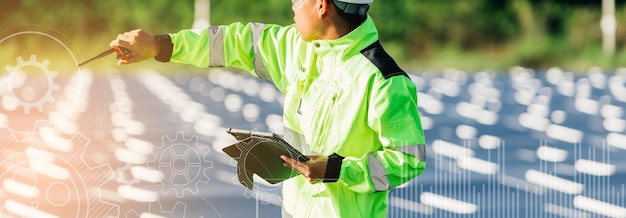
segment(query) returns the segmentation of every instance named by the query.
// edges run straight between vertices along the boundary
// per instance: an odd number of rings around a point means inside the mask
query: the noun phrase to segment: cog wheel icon
[[[15,99],[16,103],[24,108],[24,113],[29,114],[32,108],[35,107],[39,112],[43,112],[43,106],[46,102],[51,103],[55,102],[52,96],[52,92],[60,89],[59,85],[54,83],[54,78],[58,75],[57,71],[50,71],[48,68],[49,61],[45,60],[39,63],[35,54],[31,54],[29,61],[24,61],[21,56],[16,58],[17,62],[17,66],[12,66],[8,65],[4,68],[9,72],[8,84],[4,92]],[[47,89],[44,95],[39,99],[34,101],[30,101],[24,100],[16,96],[14,91],[12,82],[14,77],[19,73],[23,72],[22,69],[29,66],[37,68],[42,71],[45,75],[47,79]]]
[[[92,123],[94,127],[94,134],[96,138],[102,142],[105,142],[109,140],[113,141],[113,136],[112,136],[105,131],[105,120],[108,116],[106,115],[110,114],[108,110],[109,109],[103,108],[96,111],[97,117]]]
[[[117,170],[116,180],[117,182],[125,185],[132,186],[132,185],[140,182],[140,179],[139,179],[132,175],[132,165],[127,163],[127,164],[122,167],[118,167]]]
[[[244,191],[243,196],[249,199],[254,197],[261,201],[262,204],[269,204],[273,196],[282,202],[282,183],[278,184],[264,184],[256,181],[250,177],[253,175],[246,173],[238,173],[232,179],[234,184],[238,185],[243,184],[251,189],[246,188]],[[235,159],[231,159],[230,164],[231,166],[235,166],[239,170],[245,168],[246,162],[245,163],[246,158],[249,154],[254,148],[256,146],[263,142],[263,141],[256,139],[251,139],[246,146],[238,146],[244,144],[238,144],[237,147],[240,152],[240,156]]]
[[[201,184],[207,184],[209,181],[208,171],[213,167],[213,162],[208,160],[209,147],[198,145],[198,137],[194,135],[189,138],[185,138],[183,131],[178,131],[175,138],[171,138],[167,135],[161,136],[162,144],[153,151],[154,158],[146,163],[151,167],[156,166],[163,174],[165,182],[161,180],[162,186],[162,193],[167,194],[171,191],[175,192],[178,198],[184,197],[184,192],[188,191],[194,194],[198,194]]]
[[[96,111],[97,118],[92,121],[92,124],[94,129],[94,133],[95,139],[105,143],[117,142],[114,137],[110,130],[116,127],[111,122],[106,120],[111,117],[112,113],[118,112],[119,110],[118,106],[113,103],[109,103],[111,104],[106,104],[102,107]]]
[[[130,218],[153,217],[188,217],[186,216],[188,206],[186,203],[179,201],[163,203],[159,201],[149,203],[148,207],[148,211],[144,212],[139,212],[133,209],[131,209],[124,213],[121,217]]]
[[[256,197],[260,200],[262,204],[270,204],[272,197],[278,199],[282,203],[282,185],[262,185],[257,182],[252,190],[244,189],[243,197],[250,199]],[[233,184],[240,185],[238,176],[235,176],[232,178]],[[238,164],[234,161],[230,161],[232,166],[236,166]]]
[[[0,128],[0,154],[3,158],[0,162],[0,168],[4,169],[0,174],[0,180],[5,182],[0,191],[6,193],[4,197],[0,199],[0,217],[26,217],[30,216],[39,217],[100,217],[119,216],[119,206],[102,200],[99,191],[111,179],[113,172],[109,164],[92,166],[86,161],[85,154],[90,140],[80,133],[75,134],[65,141],[53,139],[48,135],[51,125],[47,122],[37,122],[33,132],[20,132],[4,127]],[[73,146],[69,151],[62,151],[54,146]]]

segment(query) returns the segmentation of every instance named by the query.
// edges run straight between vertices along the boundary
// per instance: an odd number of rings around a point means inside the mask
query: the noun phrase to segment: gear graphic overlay
[[[121,184],[132,186],[132,185],[140,182],[140,179],[137,178],[133,176],[131,171],[132,167],[132,165],[127,163],[122,167],[117,167],[116,181]]]
[[[163,173],[165,182],[162,181],[162,193],[167,194],[171,191],[175,192],[178,198],[184,197],[184,192],[188,191],[195,195],[198,194],[201,184],[207,184],[209,181],[208,171],[213,167],[213,162],[208,160],[209,147],[197,145],[199,138],[194,135],[189,138],[185,138],[183,131],[178,131],[173,139],[167,135],[161,136],[162,144],[153,151],[154,158],[147,163],[149,167],[155,167]]]
[[[106,104],[96,111],[97,118],[92,121],[93,131],[95,139],[103,143],[119,143],[125,138],[116,138],[112,131],[116,128],[121,128],[118,123],[117,125],[111,121],[113,114],[120,112],[121,110],[120,106],[114,102],[112,103]],[[134,118],[134,116],[129,116],[130,119]]]
[[[252,156],[251,153],[258,146],[267,146],[263,144],[269,140],[267,138],[250,137],[246,138],[238,138],[239,142],[234,145],[239,151],[239,157],[235,157],[235,159],[231,159],[231,165],[237,167],[237,175],[233,177],[233,184],[240,184],[247,188],[244,191],[244,197],[249,198],[256,197],[264,204],[269,204],[273,196],[277,198],[282,203],[282,184],[271,184],[262,182],[254,181],[252,172],[248,171],[246,167],[248,158]],[[298,159],[296,153],[300,152],[293,151],[289,148],[289,156],[293,159]],[[297,171],[291,171],[290,175],[286,176],[286,177],[290,178],[299,174]],[[290,139],[288,135],[285,139]],[[280,137],[275,135],[271,137]],[[239,172],[241,171],[247,171],[245,172]]]
[[[48,68],[49,61],[45,60],[41,62],[37,62],[37,56],[31,53],[30,58],[27,62],[21,57],[16,58],[17,62],[17,66],[12,66],[8,65],[4,68],[8,71],[8,79],[7,77],[8,84],[5,84],[5,90],[3,90],[3,94],[13,97],[18,105],[22,106],[24,109],[24,113],[29,114],[31,109],[34,107],[40,112],[42,112],[44,103],[48,102],[53,104],[54,100],[52,96],[53,91],[59,90],[59,86],[54,83],[54,78],[59,74],[55,71],[50,71]],[[39,98],[38,100],[32,101],[22,99],[17,96],[14,89],[17,84],[13,84],[14,78],[24,74],[23,69],[27,67],[33,67],[37,68],[43,72],[47,79],[47,89],[43,97]]]
[[[112,134],[108,132],[110,131],[106,131],[106,129],[111,129],[113,125],[111,124],[106,125],[107,120],[106,119],[110,117],[110,111],[109,106],[110,108],[111,104],[107,104],[101,108],[96,111],[97,117],[92,123],[94,128],[94,135],[96,139],[102,142],[114,141]]]
[[[110,165],[89,166],[84,157],[87,148],[90,140],[81,134],[75,134],[66,140],[52,140],[48,134],[52,129],[50,123],[37,121],[35,125],[34,131],[29,133],[18,132],[5,127],[0,128],[0,181],[4,184],[0,188],[0,193],[6,193],[0,199],[0,217],[12,216],[23,217],[106,217],[119,215],[119,206],[104,201],[100,198],[99,191],[106,182],[111,179],[113,173]],[[65,152],[55,148],[55,146],[67,146],[72,148]]]
[[[6,110],[13,111],[22,105],[24,114],[29,114],[34,107],[40,111],[45,110],[46,103],[61,100],[53,98],[54,91],[59,89],[55,81],[57,72],[49,69],[50,61],[43,57],[47,57],[54,61],[54,67],[72,67],[78,64],[77,58],[74,54],[77,50],[72,46],[73,42],[64,34],[52,28],[45,26],[32,24],[16,25],[0,31],[0,49],[16,59],[10,60],[4,60],[0,69],[0,73],[4,78],[0,79],[0,93],[3,98],[3,105]],[[21,81],[25,76],[24,72],[33,71],[32,75],[29,74],[28,86],[19,88]],[[73,104],[70,111],[66,111],[65,117],[69,117],[73,115],[79,105]],[[84,88],[83,73],[79,73],[78,88]],[[33,46],[22,46],[20,40],[34,41]],[[9,49],[5,49],[5,45],[12,47],[16,46],[21,49],[14,52]],[[45,51],[35,45],[44,45],[50,49]],[[84,95],[81,91],[73,93],[79,98]],[[16,87],[9,87],[7,83],[15,83],[11,86],[18,86]],[[21,76],[22,78],[12,77],[13,76]],[[11,81],[15,78],[19,80],[17,81]],[[80,68],[75,69],[81,72]],[[14,75],[8,75],[12,73],[13,71]],[[13,62],[17,59],[17,63]]]
[[[129,210],[122,215],[122,217],[129,218],[133,218],[138,217],[136,218],[147,217],[161,217],[163,216],[153,214],[156,213],[160,213],[168,217],[187,217],[186,212],[187,214],[187,210],[188,204],[178,201],[174,203],[169,203],[174,205],[172,207],[168,204],[163,204],[159,201],[154,202],[150,202],[148,212],[144,212],[140,213],[133,209]]]

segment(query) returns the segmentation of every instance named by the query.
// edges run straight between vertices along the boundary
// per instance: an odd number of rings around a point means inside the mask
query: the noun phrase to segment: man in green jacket
[[[285,131],[284,138],[311,158],[309,162],[301,162],[282,155],[285,164],[302,174],[283,182],[283,217],[385,217],[387,213],[389,190],[407,182],[420,175],[425,168],[425,140],[417,107],[416,87],[407,75],[382,48],[374,22],[366,13],[372,0],[292,0],[295,25],[283,26],[256,23],[213,26],[203,30],[182,30],[177,33],[155,36],[139,29],[121,34],[109,46],[128,48],[134,54],[131,58],[120,60],[117,64],[126,64],[153,58],[163,62],[170,61],[191,64],[202,67],[236,67],[250,71],[253,75],[273,83],[285,96],[283,116]]]

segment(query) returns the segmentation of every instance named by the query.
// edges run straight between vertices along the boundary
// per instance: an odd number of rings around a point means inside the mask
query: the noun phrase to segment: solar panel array
[[[0,217],[7,217],[272,217],[280,216],[281,194],[280,185],[271,185],[256,177],[255,190],[249,191],[239,184],[235,172],[235,162],[220,150],[236,141],[225,130],[232,127],[282,133],[282,106],[284,97],[272,84],[246,74],[234,73],[224,69],[212,69],[209,73],[175,72],[159,72],[149,69],[132,72],[109,71],[95,73],[85,69],[68,76],[57,76],[50,72],[36,76],[19,71],[15,65],[0,81],[3,90],[0,120]],[[626,217],[625,185],[626,177],[626,115],[626,68],[607,73],[596,67],[581,75],[555,68],[541,72],[514,66],[507,72],[467,72],[451,69],[435,73],[418,71],[409,75],[418,88],[418,106],[427,139],[427,170],[417,178],[392,191],[389,200],[389,217]],[[19,62],[45,68],[45,63],[32,59]]]

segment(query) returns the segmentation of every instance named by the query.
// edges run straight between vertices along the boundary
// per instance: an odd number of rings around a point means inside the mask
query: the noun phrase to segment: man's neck
[[[336,19],[329,19],[330,21],[329,25],[326,28],[323,35],[322,34],[321,39],[331,40],[340,38],[346,35],[351,32],[359,26],[360,25],[351,25],[338,18],[334,18]]]

